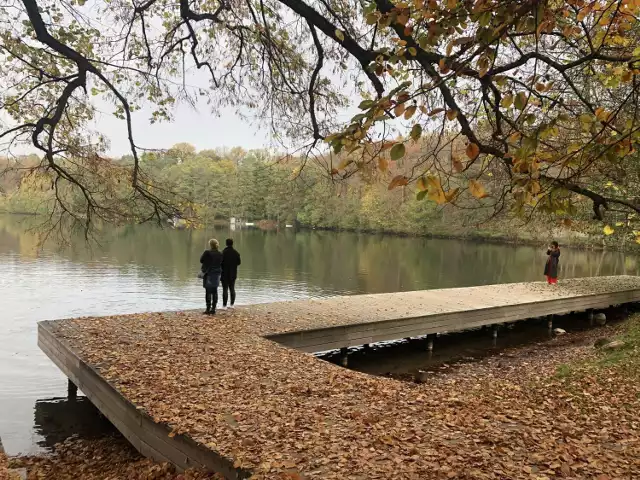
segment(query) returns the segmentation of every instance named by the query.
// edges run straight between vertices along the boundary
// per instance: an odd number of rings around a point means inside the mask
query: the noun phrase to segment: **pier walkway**
[[[442,422],[436,407],[446,401],[432,390],[337,367],[305,353],[435,333],[450,332],[550,315],[589,310],[640,301],[640,277],[619,276],[565,280],[556,288],[539,282],[295,301],[242,307],[211,317],[195,312],[167,312],[40,322],[38,340],[40,347],[142,454],[173,463],[181,468],[202,467],[220,472],[227,478],[355,478],[361,479],[386,478],[392,470],[395,478],[434,478],[435,445],[468,445],[479,450],[483,440],[474,433],[454,433]]]

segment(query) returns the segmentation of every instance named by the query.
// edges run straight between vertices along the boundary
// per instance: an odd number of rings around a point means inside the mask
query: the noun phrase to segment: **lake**
[[[308,230],[295,232],[289,228],[279,232],[212,230],[194,231],[162,229],[155,226],[141,226],[112,229],[100,239],[100,245],[88,246],[79,236],[64,250],[53,244],[38,248],[38,237],[25,226],[33,220],[0,215],[0,412],[0,437],[8,454],[37,452],[49,447],[68,423],[76,422],[91,430],[97,421],[86,401],[65,409],[66,378],[37,347],[37,322],[41,320],[93,315],[204,308],[204,292],[198,279],[199,258],[208,239],[233,237],[242,259],[237,287],[237,304],[244,304],[336,295],[389,292],[540,280],[546,255],[544,244],[539,248],[458,241]],[[563,249],[559,276],[568,277],[638,273],[639,266],[637,257],[619,253]],[[82,421],[85,409],[91,420]]]

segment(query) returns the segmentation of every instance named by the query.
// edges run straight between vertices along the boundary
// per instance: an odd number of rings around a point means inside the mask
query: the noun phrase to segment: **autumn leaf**
[[[446,60],[447,59],[443,58],[439,61],[439,68],[441,73],[443,74],[447,74],[450,70],[449,66],[447,65]]]
[[[422,176],[417,180],[416,184],[417,188],[421,191],[427,190],[428,189],[428,185],[427,180],[424,176]]]
[[[398,160],[404,157],[405,153],[405,145],[402,143],[397,143],[392,147],[390,152],[390,156],[392,160]]]
[[[515,132],[510,135],[509,135],[508,139],[507,139],[509,143],[514,144],[521,138],[521,136],[520,132]]]
[[[582,146],[580,144],[576,143],[571,143],[567,148],[567,152],[568,154],[572,154],[581,150]]]
[[[388,186],[388,190],[392,190],[397,187],[401,186],[405,186],[408,185],[408,179],[406,176],[402,175],[397,175],[399,176],[394,177]]]
[[[615,230],[612,227],[608,225],[606,225],[603,229],[603,233],[608,236],[613,234]]]
[[[388,169],[388,162],[386,158],[382,156],[379,156],[378,159],[378,169],[383,172],[386,172]]]
[[[487,197],[487,194],[484,188],[478,181],[471,179],[469,182],[469,190],[474,197],[480,199]]]
[[[585,19],[589,12],[589,9],[585,8],[583,8],[578,14],[577,16],[577,20],[578,22],[582,22]]]
[[[419,124],[414,124],[412,128],[410,133],[410,137],[415,141],[419,140],[420,136],[421,138],[422,132],[423,130],[421,125]]]
[[[432,110],[431,110],[428,115],[430,116],[434,116],[440,113],[445,111],[445,109],[443,108],[437,108]]]
[[[536,195],[540,193],[541,189],[540,183],[537,181],[535,180],[530,183],[530,191],[532,195]]]
[[[341,170],[345,169],[348,166],[352,163],[353,163],[353,160],[349,158],[345,158],[343,159],[342,159],[338,166],[338,169]]]
[[[501,99],[500,104],[503,108],[509,108],[513,103],[513,99],[514,101],[513,95],[509,94],[508,94]]]
[[[407,108],[404,113],[404,118],[407,120],[411,118],[414,114],[416,112],[417,108],[415,105],[412,105]]]
[[[464,169],[464,167],[461,161],[457,157],[453,157],[452,160],[452,166],[454,171],[458,173],[462,172]]]
[[[399,117],[404,113],[405,109],[405,104],[403,103],[399,103],[394,109],[394,115],[397,117]]]
[[[456,110],[448,110],[446,114],[448,120],[452,121],[457,117],[458,111]]]
[[[427,180],[428,186],[428,193],[427,197],[431,200],[435,202],[440,205],[446,203],[446,196],[443,189],[439,179],[433,176],[429,176]]]
[[[452,189],[447,192],[445,192],[445,198],[447,203],[449,203],[453,201],[457,196],[459,191],[459,188],[455,187],[457,188]]]
[[[358,108],[362,110],[366,110],[369,109],[375,105],[375,102],[372,100],[364,100],[359,104]]]
[[[450,56],[453,50],[453,48],[455,44],[452,40],[447,46],[446,49],[446,55],[449,56]]]
[[[335,35],[340,41],[344,41],[345,37],[343,32],[339,29],[336,29],[335,31]]]
[[[523,110],[526,106],[527,100],[527,96],[525,92],[519,92],[516,96],[514,101],[515,107],[519,110]]]
[[[585,113],[584,113],[579,116],[579,120],[582,125],[585,126],[590,126],[592,122],[593,118],[591,114]]]
[[[466,148],[466,155],[472,160],[476,159],[478,156],[480,152],[480,150],[477,144],[473,143],[469,143]]]

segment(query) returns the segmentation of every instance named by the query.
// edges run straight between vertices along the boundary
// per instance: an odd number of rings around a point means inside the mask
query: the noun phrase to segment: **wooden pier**
[[[377,448],[380,438],[401,437],[408,431],[432,432],[429,420],[434,413],[421,387],[343,369],[304,353],[518,321],[531,318],[599,309],[640,301],[640,277],[619,276],[566,280],[556,287],[537,282],[295,301],[242,307],[210,318],[197,312],[174,312],[40,322],[38,345],[142,454],[186,468],[199,467],[222,473],[227,478],[245,478],[258,471],[262,478],[289,478],[270,476],[270,468],[307,478],[343,478],[347,470],[366,478],[382,478],[389,467],[384,456],[374,462],[361,462],[349,453],[355,448]],[[402,452],[406,462],[394,463],[398,478],[417,478],[427,465],[416,459],[420,452]],[[372,407],[376,415],[363,415],[360,405]]]

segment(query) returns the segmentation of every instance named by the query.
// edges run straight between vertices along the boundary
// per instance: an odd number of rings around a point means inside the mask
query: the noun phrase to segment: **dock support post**
[[[492,332],[493,340],[493,346],[495,347],[497,346],[498,330],[498,324],[494,324],[492,328],[493,328]]]
[[[553,315],[549,315],[548,318],[548,332],[549,336],[551,336],[553,332]]]
[[[434,340],[435,335],[431,334],[428,334],[426,338],[426,344],[428,355],[428,359],[431,360],[433,354]]]
[[[68,380],[68,400],[71,401],[75,401],[77,397],[77,393],[78,389],[76,385],[69,379]]]
[[[590,310],[587,310],[589,324],[592,328],[594,325],[594,314],[593,309],[588,309]]]
[[[344,368],[348,367],[348,348],[345,347],[340,349],[340,363]]]
[[[365,343],[363,347],[365,352],[367,353],[371,352],[371,347],[369,343]]]

